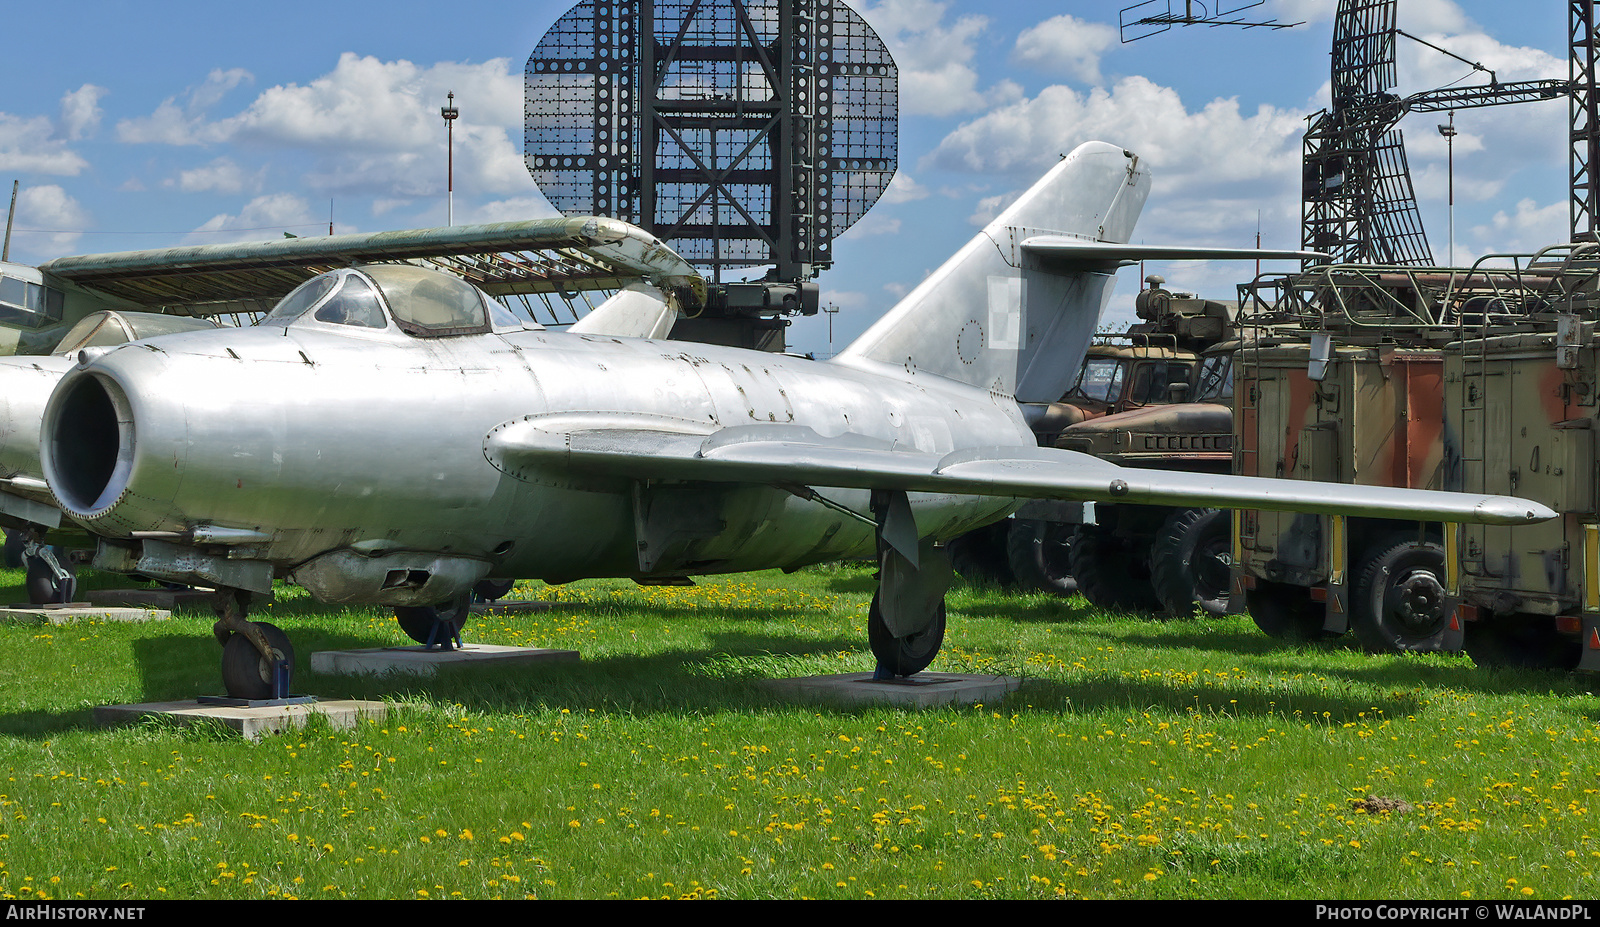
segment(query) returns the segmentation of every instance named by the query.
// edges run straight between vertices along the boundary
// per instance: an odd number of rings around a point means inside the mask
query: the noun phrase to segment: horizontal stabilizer
[[[1555,517],[1555,512],[1537,503],[1512,497],[1250,477],[1123,468],[1088,455],[1050,448],[1000,447],[970,449],[943,455],[901,449],[861,434],[825,437],[807,427],[784,425],[737,426],[705,435],[686,422],[635,422],[610,428],[603,420],[577,421],[571,416],[535,416],[499,427],[487,439],[485,454],[498,468],[519,478],[554,471],[640,480],[656,479],[896,490],[916,492],[1148,504],[1189,507],[1214,506],[1484,524],[1527,524]]]
[[[1060,270],[1083,270],[1110,269],[1146,260],[1174,261],[1189,260],[1289,260],[1329,262],[1333,256],[1321,252],[1273,249],[1252,249],[1175,245],[1152,245],[1095,241],[1062,236],[1043,235],[1027,238],[1022,243],[1022,250],[1049,268]]]

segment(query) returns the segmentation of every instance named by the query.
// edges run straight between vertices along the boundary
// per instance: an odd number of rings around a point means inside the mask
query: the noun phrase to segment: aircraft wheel
[[[1231,574],[1231,513],[1225,509],[1179,509],[1165,520],[1151,547],[1151,575],[1154,592],[1168,614],[1177,617],[1190,617],[1196,607],[1210,615],[1226,615],[1229,605]]]
[[[23,552],[25,543],[21,531],[5,531],[4,554],[4,566],[8,569],[19,569],[23,567]]]
[[[62,548],[56,547],[51,550],[67,572],[66,579],[58,579],[52,569],[41,557],[25,557],[26,571],[25,584],[30,603],[37,605],[72,602],[76,591],[76,577]]]
[[[472,591],[474,601],[491,602],[498,600],[508,594],[514,586],[514,580],[506,579],[484,579],[475,584]]]
[[[909,676],[921,671],[931,664],[941,647],[946,625],[946,608],[941,600],[934,618],[923,631],[904,637],[892,636],[881,614],[878,596],[876,592],[869,610],[868,627],[869,644],[881,671],[886,671],[896,676]]]
[[[286,634],[276,626],[265,622],[254,622],[268,642],[272,655],[271,660],[263,656],[244,633],[236,633],[229,637],[223,649],[222,672],[226,690],[229,697],[256,700],[273,698],[274,664],[280,660],[287,660],[293,669],[294,651]]]
[[[468,615],[467,601],[463,600],[457,603],[440,606],[396,606],[394,611],[401,628],[414,641],[426,645],[432,644],[448,649],[459,635]]]
[[[1006,556],[1007,541],[1011,527],[1011,520],[1002,520],[991,525],[971,531],[950,540],[947,545],[955,572],[970,583],[995,585],[1002,587],[1012,587],[1018,583]]]
[[[1020,586],[1030,591],[1041,591],[1068,597],[1079,591],[1079,584],[1073,579],[1070,558],[1076,535],[1075,525],[1016,518],[1012,523],[1006,546],[1008,562]]]
[[[1071,573],[1077,580],[1078,591],[1092,604],[1101,609],[1123,612],[1153,612],[1162,606],[1151,587],[1151,576],[1147,557],[1140,555],[1132,541],[1116,537],[1107,529],[1101,526],[1083,525],[1078,527],[1069,555]]]
[[[1414,539],[1397,535],[1374,547],[1378,551],[1359,572],[1351,597],[1351,628],[1364,647],[1371,652],[1384,653],[1432,650],[1448,620],[1443,579],[1445,570],[1443,546],[1431,541],[1418,545]]]
[[[1307,588],[1287,584],[1259,580],[1256,586],[1246,592],[1246,604],[1253,621],[1262,632],[1274,638],[1289,640],[1315,640],[1328,635],[1322,630],[1326,615],[1326,604],[1311,601]]]

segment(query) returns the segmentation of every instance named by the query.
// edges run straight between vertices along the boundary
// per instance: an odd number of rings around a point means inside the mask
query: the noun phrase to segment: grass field
[[[1246,617],[1162,623],[1097,614],[1083,602],[957,586],[950,596],[950,631],[935,670],[1021,675],[1026,684],[1004,703],[926,711],[839,709],[789,703],[760,687],[770,677],[870,670],[864,627],[873,579],[859,567],[710,578],[691,588],[640,588],[625,582],[519,586],[514,595],[564,603],[525,619],[474,619],[469,640],[580,649],[582,663],[508,671],[456,672],[427,681],[313,676],[310,652],[402,643],[395,621],[380,610],[323,608],[286,586],[263,616],[288,630],[298,649],[297,691],[391,701],[389,717],[345,732],[322,726],[257,742],[154,722],[108,731],[90,723],[93,705],[195,697],[221,688],[208,616],[134,625],[0,626],[0,896],[19,899],[266,898],[941,897],[1536,899],[1600,898],[1600,704],[1584,677],[1526,671],[1481,671],[1463,657],[1373,657],[1341,644],[1288,645],[1262,637]],[[0,572],[0,602],[22,599],[20,572]]]

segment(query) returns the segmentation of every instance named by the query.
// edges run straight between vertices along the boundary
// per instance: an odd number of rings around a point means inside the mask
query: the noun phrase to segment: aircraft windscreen
[[[287,295],[258,324],[284,324],[296,318],[330,292],[340,279],[336,272],[330,272],[311,279],[302,284]]]
[[[338,292],[320,305],[312,316],[317,321],[368,328],[387,328],[387,322],[376,292],[368,282],[360,276],[351,274],[344,277],[343,283]]]
[[[359,268],[378,285],[399,327],[408,334],[427,337],[486,332],[490,331],[488,314],[482,297],[477,289],[464,281],[438,272],[405,265],[372,265]]]

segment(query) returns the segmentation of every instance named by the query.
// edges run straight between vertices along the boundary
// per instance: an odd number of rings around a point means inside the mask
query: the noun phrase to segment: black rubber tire
[[[1007,519],[966,533],[950,540],[947,545],[954,571],[969,583],[1012,588],[1018,583],[1006,558],[1007,537],[1009,537],[1011,521]]]
[[[6,531],[5,535],[4,548],[4,558],[3,562],[6,569],[21,569],[23,565],[24,538],[20,531]]]
[[[1357,572],[1357,578],[1350,595],[1351,629],[1364,648],[1373,653],[1398,653],[1437,650],[1436,642],[1449,620],[1445,599],[1445,564],[1443,547],[1432,540],[1417,544],[1415,531],[1383,538],[1371,548],[1374,552]]]
[[[233,698],[257,700],[273,698],[273,664],[277,658],[287,659],[291,669],[291,682],[294,662],[294,650],[286,634],[276,626],[265,622],[254,622],[266,638],[274,654],[274,661],[263,657],[246,635],[239,633],[232,634],[223,647],[222,670],[224,684],[228,695]]]
[[[1465,623],[1465,650],[1476,665],[1487,668],[1518,668],[1563,671],[1573,671],[1582,657],[1582,642],[1580,638],[1555,631],[1553,619],[1548,616],[1516,615],[1501,616],[1486,614],[1478,620]]]
[[[57,559],[67,570],[68,576],[64,583],[58,584],[53,572],[42,559],[24,557],[26,568],[25,586],[31,604],[39,605],[73,602],[76,589],[76,577],[63,548],[57,547],[52,549]]]
[[[1307,588],[1293,585],[1258,580],[1255,587],[1246,591],[1246,604],[1253,621],[1262,632],[1274,638],[1285,640],[1316,640],[1329,636],[1323,629],[1326,616],[1326,604],[1312,601]]]
[[[1227,614],[1230,603],[1232,531],[1231,511],[1204,508],[1176,510],[1166,519],[1151,546],[1150,558],[1151,584],[1166,613],[1174,617],[1192,617],[1197,606],[1205,614],[1217,616]]]
[[[1013,519],[1006,543],[1007,562],[1020,588],[1029,591],[1040,591],[1069,597],[1079,590],[1071,570],[1070,554],[1076,535],[1074,525],[1025,519]]]
[[[1070,571],[1077,581],[1078,591],[1092,604],[1099,608],[1118,612],[1153,613],[1162,607],[1152,588],[1148,557],[1144,552],[1136,551],[1134,542],[1116,537],[1102,526],[1078,525],[1069,555]]]
[[[493,602],[507,595],[514,588],[515,581],[510,579],[484,579],[475,584],[472,590],[474,601]]]
[[[450,640],[459,635],[468,615],[468,610],[464,604],[456,606],[395,606],[394,611],[400,627],[408,637],[420,644],[427,645],[442,614],[450,632]],[[433,642],[437,645],[447,643],[435,637]]]
[[[878,594],[875,593],[869,609],[868,628],[869,646],[878,662],[879,669],[897,676],[911,676],[927,668],[932,662],[941,648],[946,626],[946,608],[942,601],[938,604],[937,612],[930,624],[921,632],[900,638],[892,636],[881,614]]]

